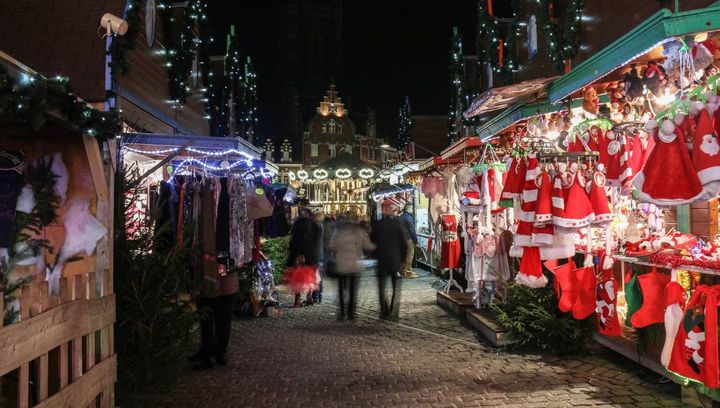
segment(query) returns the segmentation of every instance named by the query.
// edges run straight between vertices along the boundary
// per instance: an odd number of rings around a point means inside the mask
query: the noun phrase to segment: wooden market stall
[[[11,254],[9,275],[10,279],[26,278],[29,282],[13,293],[0,293],[0,321],[0,405],[7,407],[55,407],[114,406],[114,384],[116,380],[116,359],[113,340],[113,325],[115,321],[115,297],[113,293],[113,183],[116,159],[114,138],[103,142],[83,131],[61,111],[44,112],[47,122],[38,128],[23,124],[0,121],[0,150],[5,158],[11,155],[25,158],[18,168],[25,175],[49,154],[57,165],[61,160],[67,170],[66,174],[54,174],[66,182],[66,196],[59,201],[55,219],[32,235],[34,239],[47,240],[47,248],[41,248],[36,264],[21,266],[13,263]],[[0,54],[1,65],[14,80],[46,81],[30,69],[4,54]],[[61,260],[65,266],[58,271],[52,267],[61,264],[57,258],[69,254],[69,247],[84,239],[92,250],[73,254],[72,258]],[[68,234],[83,234],[91,223],[98,241]],[[56,287],[46,280],[46,273],[52,270],[60,272]],[[68,214],[79,209],[81,213],[79,218]],[[10,308],[18,313],[13,318]],[[92,115],[92,106],[85,106]]]

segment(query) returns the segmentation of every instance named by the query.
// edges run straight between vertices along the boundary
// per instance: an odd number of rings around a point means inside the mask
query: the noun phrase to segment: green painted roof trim
[[[529,118],[538,114],[552,113],[557,112],[563,109],[565,106],[559,103],[552,104],[549,100],[545,99],[537,103],[526,103],[528,104],[517,103],[508,108],[498,115],[493,118],[484,125],[478,129],[477,133],[482,141],[486,141],[500,132],[512,125],[524,119]],[[578,98],[572,101],[571,107],[574,108],[582,106],[583,100]],[[609,103],[609,97],[605,94],[599,95],[600,103]]]
[[[662,9],[596,54],[584,61],[569,72],[550,84],[548,91],[549,100],[554,103],[560,100],[609,73],[615,69],[628,63],[637,57],[646,53],[669,38],[701,32],[720,29],[720,1],[711,7],[672,14],[668,9]]]

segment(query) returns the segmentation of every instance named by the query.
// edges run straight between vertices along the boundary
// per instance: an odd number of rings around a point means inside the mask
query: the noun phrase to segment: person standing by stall
[[[406,255],[409,238],[407,233],[396,215],[399,208],[392,200],[385,200],[382,205],[382,218],[372,226],[371,239],[376,246],[378,284],[381,318],[397,318],[399,311],[401,289],[398,277]],[[387,298],[386,287],[388,277],[391,281],[392,287],[392,293],[389,303]]]
[[[401,273],[402,277],[410,279],[414,279],[418,277],[418,275],[414,273],[412,267],[414,259],[415,246],[417,245],[418,241],[415,229],[415,222],[412,213],[412,204],[406,204],[400,216],[398,217],[408,233],[407,250],[403,269]]]

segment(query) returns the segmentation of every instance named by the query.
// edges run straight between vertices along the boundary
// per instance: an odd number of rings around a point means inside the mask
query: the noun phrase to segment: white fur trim
[[[656,199],[644,192],[642,188],[645,180],[644,173],[645,172],[641,171],[634,177],[633,184],[638,191],[639,195],[638,199],[642,202],[646,202],[661,206],[671,206],[689,204],[698,201],[706,200],[710,193],[703,189],[700,193],[695,196],[685,199]]]
[[[552,206],[556,208],[563,208],[564,210],[564,199],[561,197],[552,197]]]
[[[700,180],[703,185],[716,181],[720,181],[720,166],[716,166],[712,167],[709,167],[702,170],[698,171],[698,176]]]
[[[536,246],[532,241],[532,236],[530,235],[515,235],[513,241],[513,246],[523,247]]]
[[[517,258],[521,257],[524,251],[524,247],[513,244],[507,254],[511,257]]]
[[[593,225],[602,224],[606,223],[611,222],[615,219],[615,214],[609,213],[608,214],[604,214],[596,215],[594,220],[592,222]]]
[[[585,217],[581,219],[572,219],[566,218],[554,217],[554,224],[559,227],[574,232],[581,228],[587,227],[595,218],[595,213],[591,213]]]
[[[522,194],[522,198],[524,202],[533,202],[537,200],[538,193],[538,189],[533,189],[535,190],[524,190]]]
[[[536,245],[549,245],[553,243],[553,236],[552,234],[544,233],[533,233],[532,236],[532,242]]]
[[[534,223],[535,221],[535,212],[533,211],[528,212],[522,211],[520,211],[517,216],[517,220],[530,223]]]
[[[537,227],[544,227],[546,224],[551,222],[553,217],[551,214],[544,214],[538,215],[536,214],[534,221],[534,226]]]
[[[521,272],[516,275],[515,279],[516,283],[532,288],[541,288],[546,286],[548,282],[547,278],[543,274],[541,277],[526,275]]]

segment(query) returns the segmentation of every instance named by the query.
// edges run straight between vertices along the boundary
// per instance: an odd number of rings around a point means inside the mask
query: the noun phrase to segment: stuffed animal
[[[599,113],[599,99],[597,93],[594,88],[588,87],[584,93],[583,108],[586,112],[591,113],[595,115]]]
[[[655,62],[649,62],[643,74],[643,78],[642,79],[644,84],[654,95],[659,96],[662,92],[663,88],[667,83],[666,75],[663,68]]]

